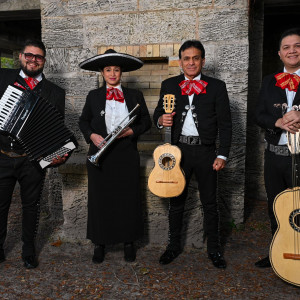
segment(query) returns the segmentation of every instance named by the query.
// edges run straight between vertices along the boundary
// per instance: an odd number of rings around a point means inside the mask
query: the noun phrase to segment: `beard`
[[[38,75],[43,72],[43,66],[38,68],[38,69],[33,70],[29,70],[27,67],[27,63],[23,64],[24,63],[20,62],[20,66],[22,70],[26,75],[30,77],[34,77]]]

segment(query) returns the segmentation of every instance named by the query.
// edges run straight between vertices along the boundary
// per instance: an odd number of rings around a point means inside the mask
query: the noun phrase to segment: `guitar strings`
[[[291,149],[292,149],[291,153],[292,159],[292,173],[293,205],[293,212],[297,209],[299,208],[299,196],[300,196],[298,180],[299,181],[298,175],[299,151],[299,134],[297,133],[298,134],[293,134]],[[298,254],[299,256],[299,234],[298,230],[294,230],[294,254]],[[299,219],[297,215],[296,213],[291,221],[295,223],[296,228],[299,227]],[[288,134],[290,139],[291,134]]]

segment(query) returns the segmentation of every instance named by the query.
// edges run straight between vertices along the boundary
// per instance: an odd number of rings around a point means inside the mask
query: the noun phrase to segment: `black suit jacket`
[[[219,132],[219,139],[220,143],[219,147],[218,154],[228,157],[231,143],[232,129],[231,116],[228,96],[225,83],[222,81],[202,74],[200,78],[208,83],[205,94],[194,95],[192,104],[196,107],[193,112],[197,114],[198,124],[197,128],[199,136],[204,144],[215,144]],[[178,142],[182,129],[185,118],[182,113],[187,111],[184,106],[189,105],[189,100],[187,95],[182,95],[179,83],[185,79],[183,74],[168,79],[162,82],[160,94],[160,99],[154,113],[153,118],[156,126],[158,124],[158,120],[161,115],[164,114],[163,103],[163,96],[166,94],[174,94],[176,99],[175,106],[176,113],[173,120],[172,133],[172,143],[175,144]]]
[[[79,121],[79,127],[82,132],[87,143],[91,143],[89,153],[94,153],[98,150],[95,145],[91,142],[90,137],[91,134],[94,133],[98,134],[105,138],[108,135],[105,120],[105,114],[100,112],[105,112],[106,98],[106,85],[98,89],[90,91],[88,95],[81,115]],[[130,137],[134,143],[137,143],[137,137],[146,131],[151,127],[151,120],[143,95],[140,91],[128,88],[122,86],[122,88],[127,108],[128,108],[129,113],[139,102],[140,106],[131,116],[137,115],[137,116],[133,123],[130,124],[130,128],[133,130],[134,134]]]
[[[269,75],[264,78],[261,87],[256,109],[256,118],[257,124],[265,130],[265,137],[268,143],[272,144],[277,145],[283,131],[281,128],[275,127],[276,121],[283,116],[281,106],[283,103],[287,103],[286,90],[279,87],[275,86],[276,82],[275,75],[280,72],[282,72],[282,70]],[[300,89],[298,89],[293,102],[293,105],[300,105]]]
[[[49,102],[64,116],[65,106],[65,91],[53,83],[46,79],[43,74],[43,79],[38,85],[41,91],[41,97]],[[12,86],[17,79],[25,86],[26,84],[24,80],[18,76],[21,69],[0,69],[0,99],[10,83]],[[0,134],[0,148],[9,152],[10,148],[10,141],[6,135]],[[17,152],[23,152],[20,145],[16,143],[13,149]]]

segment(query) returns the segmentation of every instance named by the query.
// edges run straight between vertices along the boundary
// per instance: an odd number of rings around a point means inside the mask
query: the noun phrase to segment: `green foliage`
[[[12,58],[2,57],[1,58],[1,68],[12,68],[14,67],[14,63]]]
[[[234,230],[239,231],[244,231],[245,227],[244,224],[236,224],[234,219],[233,219],[229,222],[228,223],[229,227]]]

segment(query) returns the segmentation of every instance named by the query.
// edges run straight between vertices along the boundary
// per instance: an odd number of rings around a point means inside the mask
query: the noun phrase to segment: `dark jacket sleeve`
[[[273,103],[276,103],[269,98],[273,96],[270,95],[270,87],[271,89],[270,82],[271,80],[270,75],[266,77],[263,80],[259,95],[256,108],[256,113],[255,115],[257,124],[262,128],[266,130],[270,133],[282,133],[282,129],[275,127],[276,120],[277,121],[280,117],[280,115],[278,115],[278,111],[280,114],[280,109],[275,108]]]
[[[81,116],[79,118],[79,127],[87,143],[89,143],[91,142],[90,137],[93,132],[94,132],[93,128],[91,126],[91,121],[93,117],[93,115],[91,110],[91,106],[92,96],[90,91],[89,94],[87,96],[85,104],[83,108]]]
[[[140,106],[139,108],[139,112],[137,116],[137,118],[130,126],[134,133],[132,138],[135,138],[142,134],[149,129],[150,129],[152,123],[151,120],[148,109],[145,102],[143,95],[140,91],[136,91],[137,102]]]
[[[225,83],[222,81],[218,81],[219,87],[218,85],[216,99],[217,97],[216,105],[217,125],[219,133],[219,142],[218,155],[224,156],[228,158],[231,145],[232,131],[232,125],[230,107],[229,100]]]
[[[153,116],[154,125],[159,128],[158,123],[158,121],[161,115],[163,115],[165,113],[163,105],[163,96],[168,93],[166,90],[166,84],[164,80],[161,85],[160,96],[159,100],[155,109]]]

